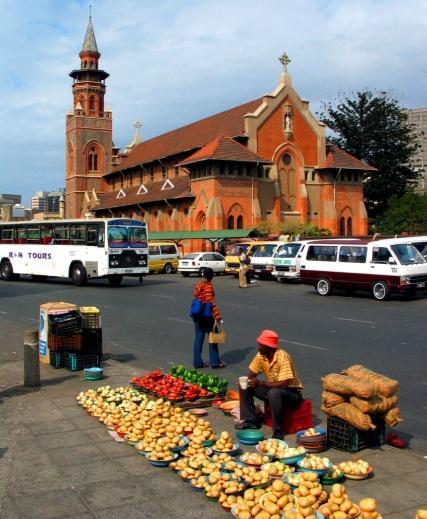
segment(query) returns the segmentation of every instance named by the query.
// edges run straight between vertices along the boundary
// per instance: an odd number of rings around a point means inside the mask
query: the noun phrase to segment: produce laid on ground
[[[188,383],[181,379],[167,374],[164,374],[157,370],[155,370],[150,373],[141,377],[133,377],[130,382],[142,390],[150,394],[167,399],[174,402],[180,401],[184,399],[192,402],[198,398],[207,398],[213,394],[196,384]]]
[[[342,462],[338,464],[338,468],[343,472],[346,477],[356,479],[364,479],[368,477],[372,471],[372,469],[369,464],[369,463],[363,460],[360,459],[356,460],[351,460],[346,462]]]
[[[376,425],[372,423],[372,415],[380,417],[388,426],[394,426],[402,421],[399,409],[396,405],[398,401],[397,393],[398,389],[398,381],[377,373],[361,365],[354,365],[344,370],[341,374],[332,373],[322,378],[323,387],[322,400],[323,404],[321,408],[326,414],[343,419],[358,429],[363,430],[375,429]]]
[[[171,370],[171,375],[188,383],[194,384],[215,394],[225,394],[228,387],[228,381],[227,379],[204,373],[200,370],[194,368],[190,369],[186,369],[183,365],[173,366]]]
[[[343,485],[333,485],[330,496],[320,482],[318,474],[313,472],[292,473],[293,468],[280,461],[274,461],[274,457],[305,455],[305,449],[288,447],[286,443],[276,440],[266,440],[258,444],[259,452],[245,452],[237,459],[230,455],[236,448],[236,444],[228,431],[215,434],[209,421],[199,418],[163,399],[152,400],[130,387],[111,388],[107,386],[80,393],[76,398],[78,402],[86,411],[115,432],[109,434],[121,436],[153,465],[159,467],[169,466],[194,490],[204,494],[209,500],[218,502],[221,507],[241,519],[317,519],[316,512],[326,510],[324,517],[332,519],[352,519],[360,511],[362,519],[380,519],[375,500],[368,498],[360,501],[360,508],[350,501]],[[363,476],[367,463],[360,460],[345,462],[333,468],[328,459],[308,454],[300,463],[300,467],[315,470],[329,470],[329,475],[335,475],[335,471],[358,470]],[[206,441],[214,442],[211,449],[205,446]],[[159,374],[153,376],[160,381]]]

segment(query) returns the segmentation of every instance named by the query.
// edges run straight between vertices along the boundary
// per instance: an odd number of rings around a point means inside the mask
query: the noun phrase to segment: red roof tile
[[[246,147],[236,141],[232,138],[227,136],[219,136],[191,155],[178,165],[181,166],[197,162],[209,160],[240,161],[238,162],[272,163],[270,161],[259,156]]]
[[[162,188],[165,184],[165,180],[146,185],[147,192],[145,194],[142,189],[140,194],[137,194],[140,189],[140,185],[120,189],[115,191],[99,194],[100,204],[93,209],[95,211],[110,208],[130,206],[138,204],[145,204],[159,201],[183,198],[192,198],[195,196],[191,193],[189,177],[187,175],[174,178],[170,180],[174,187],[167,187],[162,190]],[[118,197],[121,190],[125,195]]]
[[[377,169],[358,159],[333,144],[328,143],[326,146],[326,160],[315,169],[321,170],[324,169],[348,169],[368,171],[377,171]]]
[[[248,113],[255,111],[262,103],[262,99],[257,99],[238,106],[166,133],[143,142],[136,146],[120,164],[112,169],[108,174],[169,156],[196,149],[205,145],[219,135],[226,135],[232,137],[244,135],[244,121],[243,116]]]

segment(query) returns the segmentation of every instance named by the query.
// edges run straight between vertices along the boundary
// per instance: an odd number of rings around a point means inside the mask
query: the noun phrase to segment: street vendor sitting
[[[261,427],[256,413],[254,401],[255,396],[264,401],[268,401],[272,416],[272,438],[283,439],[284,433],[282,429],[283,417],[286,407],[295,407],[301,402],[303,385],[299,379],[289,354],[278,347],[279,338],[277,333],[271,330],[263,330],[257,339],[258,345],[258,352],[250,364],[246,389],[241,387],[246,385],[239,382],[240,404],[240,414],[241,422],[235,425],[236,429],[252,429]],[[265,381],[258,378],[259,373],[266,377]]]

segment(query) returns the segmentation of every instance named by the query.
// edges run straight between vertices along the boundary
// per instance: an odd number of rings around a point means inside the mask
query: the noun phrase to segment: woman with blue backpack
[[[212,283],[212,279],[214,274],[212,268],[204,268],[204,280],[200,281],[196,286],[194,292],[193,300],[190,311],[190,315],[193,319],[195,327],[195,338],[193,348],[193,364],[194,368],[201,368],[208,367],[208,364],[203,361],[202,356],[202,351],[205,335],[211,332],[215,324],[223,322],[215,300],[215,293]],[[213,368],[223,368],[226,366],[219,357],[218,344],[213,343],[209,343],[210,366]]]

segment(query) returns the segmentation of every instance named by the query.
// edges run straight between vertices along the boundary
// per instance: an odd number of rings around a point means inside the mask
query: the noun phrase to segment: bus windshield
[[[275,257],[284,258],[295,258],[301,246],[301,243],[287,243],[287,244],[280,246],[277,250],[275,254]]]
[[[131,247],[135,248],[140,246],[147,245],[147,240],[146,229],[143,227],[110,226],[108,227],[108,246],[112,248],[122,248]]]
[[[397,257],[399,261],[402,265],[416,264],[425,263],[425,261],[423,257],[417,249],[413,246],[409,244],[398,244],[396,245],[392,245],[391,248]]]

